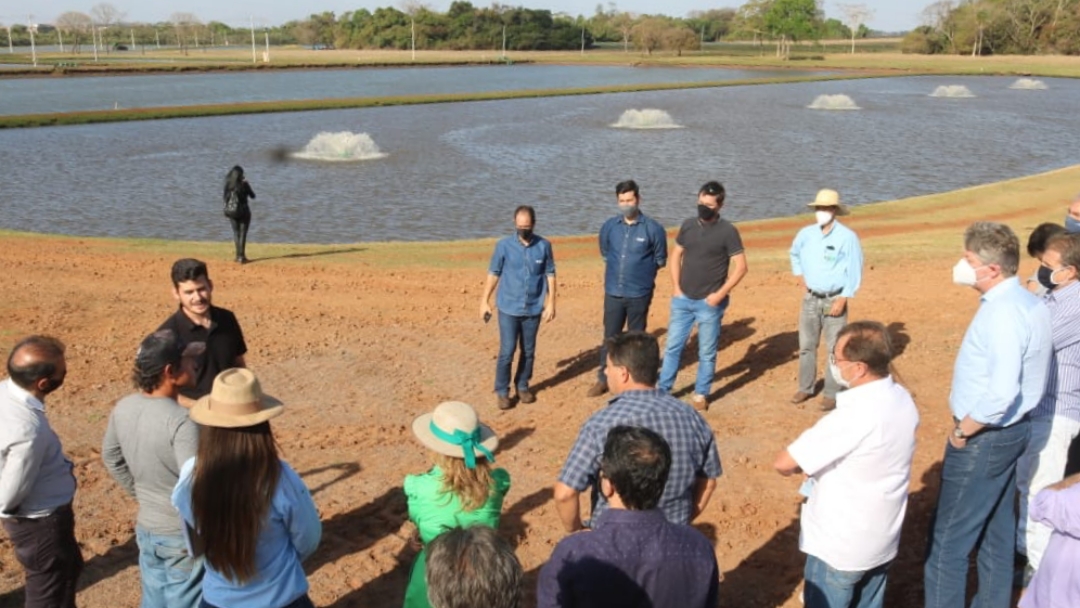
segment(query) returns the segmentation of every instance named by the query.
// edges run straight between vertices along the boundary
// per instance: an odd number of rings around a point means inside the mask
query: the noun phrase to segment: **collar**
[[[45,409],[44,403],[39,400],[34,396],[24,389],[16,384],[11,378],[7,378],[6,383],[8,392],[16,401],[30,409],[44,413]]]
[[[626,217],[621,214],[615,216],[622,224],[629,226],[633,226],[642,223],[645,217],[643,213],[639,210],[637,215],[632,222],[628,222]]]
[[[1056,288],[1048,292],[1046,297],[1048,300],[1055,301],[1080,297],[1076,292],[1080,290],[1080,281],[1074,281],[1074,282],[1063,287]]]
[[[1013,288],[1020,288],[1018,278],[1014,276],[1006,279],[981,296],[980,300],[983,302],[989,302],[1005,294],[1005,293]]]
[[[838,393],[836,397],[838,410],[853,406],[855,402],[866,398],[870,394],[881,391],[892,386],[894,382],[890,374],[890,376],[869,382],[860,386],[844,390]]]
[[[622,398],[637,395],[642,395],[661,396],[669,394],[659,389],[653,388],[651,389],[637,389],[624,391],[612,397],[608,401],[608,405],[612,405]]]
[[[645,511],[613,508],[609,507],[602,512],[599,517],[599,521],[603,526],[616,525],[631,525],[654,524],[667,521],[663,511],[657,508]]]
[[[178,306],[177,312],[175,313],[188,329],[192,329],[198,327],[203,327],[202,325],[197,323],[187,316],[182,307],[183,306]],[[210,328],[212,328],[216,325],[216,321],[215,317],[216,307],[211,304],[208,310],[208,315],[211,321]]]

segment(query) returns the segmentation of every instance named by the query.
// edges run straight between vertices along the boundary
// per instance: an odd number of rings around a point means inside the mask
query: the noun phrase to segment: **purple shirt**
[[[1044,489],[1037,494],[1029,509],[1030,519],[1050,525],[1054,530],[1040,565],[1019,604],[1020,608],[1060,608],[1080,606],[1080,578],[1077,574],[1080,562],[1080,483],[1061,490]]]
[[[537,608],[569,607],[584,608],[597,607],[644,608],[648,607],[715,608],[718,603],[719,571],[714,549],[706,537],[690,526],[670,523],[660,510],[640,511],[608,509],[600,516],[603,524],[594,531],[583,531],[564,538],[556,547],[550,559],[541,570],[538,583]]]

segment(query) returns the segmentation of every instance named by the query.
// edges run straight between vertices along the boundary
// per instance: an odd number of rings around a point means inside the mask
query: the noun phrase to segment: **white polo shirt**
[[[866,571],[895,559],[907,502],[912,459],[915,447],[915,432],[919,423],[918,411],[908,391],[888,377],[837,394],[837,408],[820,420],[788,447],[788,451],[805,473],[815,480],[808,501],[802,506],[800,550],[824,561],[834,569],[845,571]]]

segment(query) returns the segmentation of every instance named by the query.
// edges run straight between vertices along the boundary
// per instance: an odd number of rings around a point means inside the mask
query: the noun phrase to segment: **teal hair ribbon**
[[[435,437],[449,444],[462,447],[465,464],[468,469],[474,469],[476,465],[475,451],[478,451],[486,457],[489,462],[495,463],[493,454],[481,444],[479,427],[471,433],[467,433],[461,430],[454,430],[452,434],[440,429],[432,419],[429,428]]]

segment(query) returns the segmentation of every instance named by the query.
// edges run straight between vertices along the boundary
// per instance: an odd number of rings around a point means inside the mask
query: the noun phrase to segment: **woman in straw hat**
[[[433,413],[421,415],[413,422],[413,431],[418,440],[433,453],[433,466],[427,473],[407,476],[404,483],[410,519],[416,524],[421,542],[425,546],[445,531],[455,528],[482,525],[497,528],[503,501],[510,486],[510,475],[504,469],[492,467],[498,440],[491,428],[480,423],[474,408],[462,402],[446,402],[437,406]],[[412,568],[404,603],[406,608],[429,608],[425,578],[426,548],[418,556]]]
[[[185,523],[188,541],[193,553],[205,557],[206,571],[203,581],[203,608],[313,608],[301,562],[315,551],[321,536],[321,524],[310,493],[297,473],[279,457],[269,421],[283,412],[282,403],[262,394],[259,382],[251,371],[237,368],[225,370],[216,377],[210,394],[197,401],[190,411],[191,419],[201,425],[197,456],[184,463],[171,499]]]

